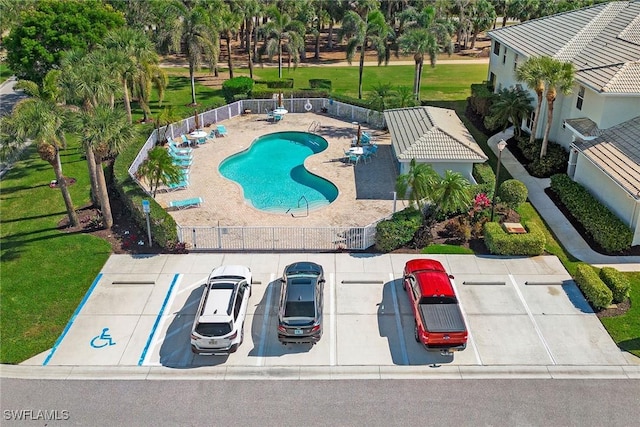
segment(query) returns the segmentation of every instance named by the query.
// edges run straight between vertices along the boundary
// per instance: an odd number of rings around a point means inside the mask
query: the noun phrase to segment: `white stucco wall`
[[[464,177],[472,184],[475,184],[476,182],[472,175],[473,163],[458,163],[438,162],[430,163],[433,168],[440,176],[444,176],[446,171],[449,170],[460,173]],[[400,162],[400,174],[405,174],[409,172],[410,168],[410,161]]]
[[[581,153],[578,157],[575,171],[574,180],[588,189],[594,197],[595,197],[605,205],[613,212],[628,226],[633,230],[637,229],[640,211],[637,206],[637,202],[625,191],[584,156]]]

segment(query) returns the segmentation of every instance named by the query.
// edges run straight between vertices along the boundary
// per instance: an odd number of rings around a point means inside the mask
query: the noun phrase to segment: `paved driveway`
[[[470,333],[468,348],[449,357],[428,352],[413,340],[413,320],[407,298],[400,284],[405,262],[417,255],[399,254],[242,254],[136,255],[114,255],[109,259],[69,325],[52,350],[30,360],[26,364],[89,366],[160,366],[183,369],[208,366],[231,367],[330,367],[341,369],[412,367],[423,372],[435,366],[617,366],[630,364],[609,336],[558,259],[553,256],[526,258],[503,258],[466,255],[434,255],[455,277],[454,281]],[[226,357],[193,355],[190,350],[189,335],[204,283],[210,271],[218,265],[236,263],[249,266],[253,271],[254,285],[245,330],[245,340],[236,353]],[[309,260],[323,264],[327,280],[325,291],[324,335],[317,345],[280,345],[276,333],[276,316],[280,276],[286,264],[299,260]]]

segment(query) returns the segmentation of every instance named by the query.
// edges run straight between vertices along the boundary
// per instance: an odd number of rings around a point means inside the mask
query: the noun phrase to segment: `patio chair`
[[[275,120],[273,111],[271,110],[265,109],[266,115],[266,120],[269,122],[271,122]]]
[[[354,164],[354,166],[358,164],[359,161],[361,156],[359,155],[353,154],[349,154],[348,158],[348,162]]]
[[[217,136],[226,136],[227,134],[227,130],[225,126],[223,125],[218,125],[217,124],[216,129]]]
[[[187,155],[191,155],[194,149],[190,148],[181,148],[175,145],[176,144],[172,142],[170,143],[169,144],[170,154],[181,155],[185,156]]]
[[[370,160],[371,160],[371,153],[370,151],[366,151],[360,156],[363,162],[366,163]]]
[[[185,134],[181,134],[181,138],[182,140],[183,146],[189,147],[190,145],[190,141]]]
[[[368,151],[371,155],[372,156],[377,157],[377,155],[378,145],[374,144],[372,144],[369,148],[368,146]]]
[[[213,128],[205,139],[209,142],[210,141],[214,141],[216,138],[216,133],[214,129]]]
[[[170,201],[168,206],[171,208],[175,208],[179,210],[194,207],[199,207],[202,202],[203,204],[203,199],[200,197],[191,198],[180,200]]]

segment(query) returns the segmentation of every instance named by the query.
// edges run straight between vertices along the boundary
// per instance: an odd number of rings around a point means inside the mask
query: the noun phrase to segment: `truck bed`
[[[465,332],[466,330],[465,324],[460,310],[458,304],[419,304],[418,307],[422,318],[423,324],[428,332],[444,333],[451,332]]]

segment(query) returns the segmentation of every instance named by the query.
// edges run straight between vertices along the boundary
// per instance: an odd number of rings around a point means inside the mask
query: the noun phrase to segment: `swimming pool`
[[[309,156],[324,151],[328,146],[328,142],[320,136],[311,133],[290,131],[274,133],[262,136],[255,140],[247,150],[229,157],[220,164],[219,171],[225,177],[238,183],[243,189],[245,199],[257,209],[273,213],[298,213],[308,208],[313,209],[328,205],[338,197],[338,189],[333,183],[310,172],[304,166],[304,160]]]

